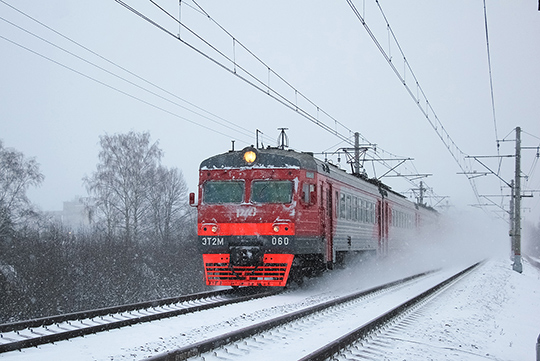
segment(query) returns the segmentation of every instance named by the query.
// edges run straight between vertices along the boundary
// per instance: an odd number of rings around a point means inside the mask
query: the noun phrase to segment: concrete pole
[[[539,335],[537,340],[536,349],[536,361],[540,361],[540,335]]]
[[[359,175],[360,173],[360,150],[359,137],[359,133],[357,132],[356,131],[354,135],[355,137],[355,145],[354,170],[354,174]]]
[[[514,251],[514,225],[515,227],[514,212],[515,208],[514,207],[514,180],[511,180],[511,193],[510,200],[509,221],[509,227],[510,225],[509,233],[511,244],[511,248],[510,257],[513,261]]]
[[[419,198],[418,202],[420,205],[424,205],[424,191],[426,190],[423,185],[423,181],[420,181],[419,194]]]
[[[515,167],[514,197],[514,209],[513,251],[514,257],[513,270],[522,274],[521,251],[521,177],[521,128],[516,126],[516,144]]]

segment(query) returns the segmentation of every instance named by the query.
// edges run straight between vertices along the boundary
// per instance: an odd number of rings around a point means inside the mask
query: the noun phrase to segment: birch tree
[[[154,189],[150,194],[149,200],[152,208],[153,223],[155,235],[161,239],[163,243],[170,243],[173,237],[173,232],[175,224],[181,222],[181,218],[186,212],[186,204],[187,186],[181,171],[176,168],[168,169],[161,166],[156,169],[154,177]]]
[[[11,148],[5,148],[0,139],[0,235],[4,235],[12,231],[14,227],[22,223],[35,213],[26,193],[29,187],[34,186],[38,186],[44,181],[44,176],[39,170],[39,165],[34,158],[26,158],[23,153]]]
[[[153,179],[162,157],[162,152],[158,146],[158,142],[150,143],[150,133],[136,133],[132,131],[126,134],[105,135],[100,137],[100,144],[102,149],[99,154],[99,161],[96,172],[83,180],[90,194],[94,196],[96,201],[95,205],[97,210],[105,217],[109,234],[114,234],[115,230],[120,230],[125,242],[130,243],[138,239],[145,226],[149,226],[143,222],[149,215],[151,210],[148,198],[153,186]]]

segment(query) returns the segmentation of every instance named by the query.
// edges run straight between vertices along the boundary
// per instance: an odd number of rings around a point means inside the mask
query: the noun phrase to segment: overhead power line
[[[149,0],[159,11],[163,13],[183,30],[183,36],[167,29],[164,25],[158,22],[121,0],[114,0],[119,4],[133,13],[209,60],[280,103],[346,143],[353,146],[354,131],[322,109],[276,72],[266,63],[209,15],[197,2],[193,1],[197,8],[196,11],[201,14],[218,27],[220,31],[229,37],[232,48],[232,56],[227,55],[215,45],[211,43],[171,13],[166,10],[154,0]],[[237,54],[240,50],[244,51],[248,56],[266,70],[267,76],[263,79],[257,76],[241,63],[237,62]],[[376,152],[373,157],[386,167],[391,169],[395,168]],[[289,96],[279,91],[276,83],[289,90]],[[378,151],[383,152],[391,156],[397,156],[378,147]],[[362,142],[372,144],[364,136],[360,134]],[[194,37],[195,41],[188,41],[186,33]],[[405,178],[409,182],[415,186],[416,184]]]
[[[487,54],[488,68],[489,77],[490,85],[490,92],[493,122],[496,147],[497,154],[500,155],[500,144],[498,140],[498,133],[496,117],[495,106],[495,102],[493,84],[493,80],[491,62],[491,58],[489,40],[488,22],[487,15],[486,1],[483,0],[484,20],[485,33]],[[497,176],[499,175],[502,165],[502,156],[499,160],[498,165]],[[501,195],[503,191],[503,187],[500,187]]]
[[[180,104],[144,87],[102,67],[78,55],[47,40],[42,37],[23,28],[0,16],[0,20],[1,20],[13,26],[62,51],[104,72],[128,83],[161,99],[204,118],[208,120],[233,130],[235,130],[205,115],[196,112]],[[240,132],[248,136],[250,135],[249,131],[245,129],[241,129]],[[161,88],[156,86],[158,88],[174,96],[175,95]],[[226,121],[228,123],[236,126],[236,124]],[[144,80],[142,77],[137,76],[137,78]],[[47,57],[44,57],[48,60],[52,60]],[[28,48],[24,47],[24,49],[29,50]],[[136,76],[136,75],[130,72],[129,73]],[[71,70],[73,69],[66,67]]]
[[[201,111],[209,115],[202,114],[162,95],[138,84],[100,66],[95,63],[64,48],[2,17],[0,19],[14,27],[78,59],[102,71],[138,88],[163,100],[210,121],[235,132],[239,132],[245,136],[251,138],[253,134],[250,130],[242,127],[237,124],[212,113],[180,97],[172,92],[165,89],[112,61],[65,35],[8,3],[2,0],[0,2],[22,15],[57,35],[75,45],[145,83],[188,105]],[[2,37],[7,41],[24,49],[77,73],[108,87],[150,105],[150,103],[133,96],[116,88],[103,83],[94,78],[76,70],[28,48],[12,40]],[[228,137],[230,136],[196,122],[184,117],[175,115],[181,119]],[[269,142],[273,139],[269,137],[264,137],[265,140]],[[151,105],[164,111],[162,107]],[[171,114],[175,113],[166,111]]]
[[[355,15],[361,23],[395,74],[404,86],[411,97],[415,102],[417,106],[445,146],[457,164],[464,173],[470,173],[472,169],[471,163],[465,160],[466,153],[462,151],[451,137],[435,112],[412,69],[378,0],[375,1],[382,15],[385,22],[389,37],[389,43],[391,38],[400,53],[403,63],[403,70],[397,68],[389,50],[387,52],[370,28],[362,15],[354,4],[352,0],[346,0]],[[468,178],[469,182],[477,200],[479,201],[479,195],[474,179]],[[412,82],[407,80],[407,73],[412,78]]]
[[[51,62],[77,74],[95,82],[106,87],[152,107],[173,116],[208,130],[229,137],[231,136],[226,134],[179,115],[154,104],[120,89],[95,78],[73,68],[27,47],[12,40],[0,35],[0,39],[2,39],[8,42]]]
[[[201,45],[207,46],[213,53],[212,55],[169,30],[132,7],[121,0],[114,0],[119,4],[189,47],[201,55],[233,74],[260,91],[268,95],[283,105],[295,111],[299,114],[330,133],[352,145],[351,138],[355,132],[324,111],[297,89],[289,83],[258,57],[241,42],[218,23],[205,11],[197,4],[203,14],[231,39],[233,50],[233,58],[227,55],[205,39],[153,0],[149,0],[153,5],[201,42]],[[237,48],[244,50],[267,71],[267,79],[263,80],[258,77],[236,60],[236,54]],[[271,80],[280,82],[295,95],[292,99],[278,91],[275,85],[271,84]],[[336,129],[338,125],[349,133],[345,135],[324,122],[320,117],[324,117],[332,122]],[[299,100],[307,103],[310,109],[300,104]],[[362,139],[367,142],[366,138],[361,135]]]
[[[492,69],[491,64],[491,57],[490,52],[489,37],[488,26],[487,13],[486,2],[487,1],[483,0],[484,18],[485,32],[486,42],[487,54],[488,66],[490,85],[491,103],[492,107],[493,125],[494,123],[495,138],[496,142],[499,138],[498,137],[497,122],[496,120],[495,103],[493,85]],[[499,147],[497,142],[497,152],[499,152]]]

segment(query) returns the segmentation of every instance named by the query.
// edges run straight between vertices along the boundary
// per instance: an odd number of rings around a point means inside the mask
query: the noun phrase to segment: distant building
[[[51,216],[58,221],[63,223],[65,226],[70,227],[75,229],[80,227],[84,227],[90,225],[90,218],[89,213],[85,204],[86,198],[77,196],[71,201],[64,201],[62,211],[58,211],[46,212]]]

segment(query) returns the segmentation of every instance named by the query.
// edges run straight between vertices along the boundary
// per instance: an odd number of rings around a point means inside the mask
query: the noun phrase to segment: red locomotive
[[[248,147],[240,151],[231,151],[205,159],[200,165],[198,197],[198,242],[202,252],[207,285],[248,286],[285,286],[289,278],[302,277],[307,272],[332,267],[350,252],[377,252],[385,255],[392,245],[412,234],[425,219],[434,219],[436,212],[429,208],[413,203],[380,182],[358,175],[349,174],[330,163],[316,159],[312,154],[274,148],[260,149]],[[193,192],[189,203],[196,205]]]

